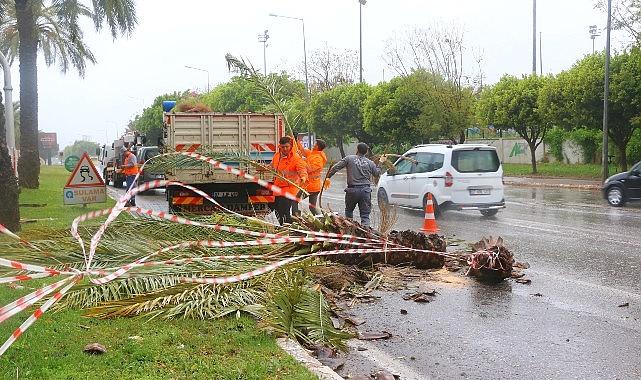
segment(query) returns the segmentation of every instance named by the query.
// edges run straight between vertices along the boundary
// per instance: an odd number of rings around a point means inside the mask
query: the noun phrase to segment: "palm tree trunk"
[[[17,180],[14,174],[6,140],[6,135],[4,113],[4,108],[2,104],[2,97],[0,93],[0,223],[12,231],[17,232],[20,228],[20,219],[18,198],[19,190]]]
[[[30,188],[39,188],[39,181],[40,161],[38,147],[38,106],[37,71],[37,52],[38,42],[34,31],[35,23],[32,0],[15,0],[17,24],[19,36],[19,63],[20,85],[20,102],[21,106],[20,119],[21,136],[20,141],[20,158],[18,162],[19,183],[21,187]]]

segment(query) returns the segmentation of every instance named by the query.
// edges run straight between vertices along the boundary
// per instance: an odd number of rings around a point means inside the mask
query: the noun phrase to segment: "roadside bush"
[[[628,144],[627,149],[627,156],[629,163],[635,163],[641,161],[641,129],[637,129],[633,134]]]
[[[544,139],[545,143],[550,147],[550,152],[557,162],[564,162],[563,149],[563,143],[566,138],[567,132],[562,128],[556,126],[548,131]]]
[[[581,147],[583,156],[583,163],[587,164],[594,162],[597,151],[601,148],[602,142],[602,132],[599,130],[590,129],[583,127],[577,128],[566,134],[570,141],[572,141]]]

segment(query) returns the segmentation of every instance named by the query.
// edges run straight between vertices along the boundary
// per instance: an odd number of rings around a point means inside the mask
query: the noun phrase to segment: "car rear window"
[[[475,149],[473,150],[454,150],[452,153],[452,165],[459,173],[486,172],[494,172],[498,171],[500,164],[496,151],[489,149]]]

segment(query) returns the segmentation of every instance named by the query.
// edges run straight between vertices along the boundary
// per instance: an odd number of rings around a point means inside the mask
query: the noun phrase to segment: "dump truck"
[[[196,152],[204,154],[211,152],[235,152],[249,157],[253,161],[265,166],[270,164],[276,152],[279,139],[285,134],[282,114],[240,113],[203,113],[167,111],[174,106],[164,104],[164,125],[159,147],[161,153],[174,152]],[[264,188],[252,181],[213,167],[207,163],[194,161],[188,165],[168,169],[165,174],[167,180],[185,183],[203,191],[229,210],[249,215],[270,213],[275,197],[270,190]],[[220,211],[218,207],[193,191],[177,186],[168,186],[165,190],[170,212],[182,212],[198,214],[209,214]],[[273,181],[273,173],[265,168],[251,164],[245,160],[232,160],[223,162],[267,181]]]

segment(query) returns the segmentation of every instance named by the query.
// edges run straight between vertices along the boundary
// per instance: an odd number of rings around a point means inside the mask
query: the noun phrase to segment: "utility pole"
[[[263,34],[259,34],[258,37],[258,42],[263,43],[264,67],[264,74],[266,77],[266,52],[267,40],[269,39],[268,30],[266,29]]]
[[[539,32],[539,65],[540,73],[541,77],[543,75],[542,56],[542,32]]]
[[[367,0],[359,0],[359,82],[362,83],[363,81],[363,65],[362,44],[362,7],[366,4]]]
[[[610,64],[610,48],[611,26],[611,6],[612,0],[608,0],[608,11],[606,33],[605,65],[604,101],[603,120],[603,140],[602,155],[603,175],[602,177],[604,182],[609,176],[608,137],[608,109],[609,87],[610,72],[609,68]]]
[[[535,76],[537,72],[536,65],[537,65],[536,58],[537,53],[536,52],[537,48],[536,33],[536,0],[533,0],[533,48],[532,55],[533,53],[532,62],[532,72]]]

